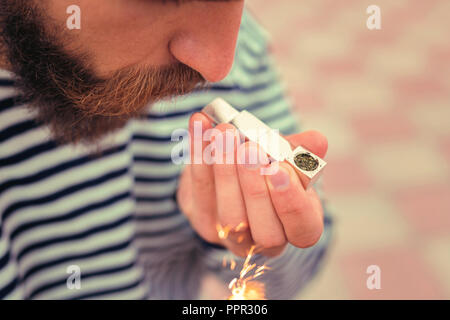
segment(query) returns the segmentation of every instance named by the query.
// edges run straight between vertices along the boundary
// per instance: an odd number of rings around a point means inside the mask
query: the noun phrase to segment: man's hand
[[[262,249],[261,253],[270,256],[278,256],[288,243],[301,248],[310,247],[318,241],[323,231],[323,211],[319,197],[313,188],[306,188],[309,179],[294,169],[286,162],[279,163],[278,172],[272,175],[262,175],[259,168],[268,166],[268,159],[254,142],[246,142],[240,145],[238,140],[234,145],[234,163],[230,164],[225,163],[226,153],[223,154],[224,160],[222,164],[190,164],[186,166],[181,177],[177,197],[180,208],[187,216],[192,226],[200,236],[209,242],[223,245],[235,254],[245,257],[252,244]],[[293,147],[301,145],[320,157],[324,158],[328,146],[327,139],[316,131],[309,131],[285,137]],[[191,156],[194,140],[193,123],[200,120],[204,132],[212,127],[211,122],[202,113],[196,113],[190,118]],[[258,164],[249,164],[242,160],[252,152],[262,154],[259,158]],[[237,129],[230,124],[220,124],[214,128],[223,132]],[[227,238],[219,237],[217,226],[221,226],[227,232]],[[203,150],[212,142],[199,140],[194,142],[201,144]]]

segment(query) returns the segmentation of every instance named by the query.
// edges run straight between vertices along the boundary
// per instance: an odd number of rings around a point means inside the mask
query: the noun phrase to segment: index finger
[[[216,230],[216,201],[214,179],[214,175],[212,166],[205,163],[203,156],[204,149],[208,146],[209,142],[203,140],[203,135],[205,131],[211,128],[211,123],[202,113],[196,113],[191,116],[189,124],[190,144],[190,174],[192,187],[195,192],[192,192],[193,200],[193,210],[191,222],[198,233],[207,241],[215,243],[219,242]]]

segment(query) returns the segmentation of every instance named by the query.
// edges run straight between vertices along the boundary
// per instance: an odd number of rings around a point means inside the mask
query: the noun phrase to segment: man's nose
[[[173,56],[179,61],[197,71],[209,82],[217,82],[225,78],[229,72],[232,66],[234,58],[237,39],[243,10],[243,1],[231,1],[219,4],[220,3],[211,4],[208,9],[198,13],[198,15],[190,17],[189,23],[176,33],[169,44],[169,48]]]

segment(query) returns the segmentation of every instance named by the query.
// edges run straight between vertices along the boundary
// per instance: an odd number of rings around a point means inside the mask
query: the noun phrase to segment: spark
[[[236,263],[234,259],[231,259],[230,264],[230,269],[233,270],[235,269],[236,265]]]
[[[231,290],[231,295],[227,300],[265,300],[265,288],[263,283],[255,280],[264,274],[266,270],[270,270],[271,269],[264,264],[259,266],[255,263],[251,263],[252,259],[258,250],[259,249],[253,244],[248,251],[241,270],[238,277],[233,278],[227,287]],[[230,232],[237,232],[241,231],[247,227],[246,222],[242,222],[234,228],[227,226],[223,227],[219,224],[215,225],[218,233],[218,237],[223,240],[228,238]],[[235,270],[237,263],[231,256],[229,259],[230,270]],[[228,266],[228,258],[225,256],[222,261],[223,268]],[[240,244],[244,239],[244,235],[240,235],[236,241]]]
[[[238,277],[237,277],[230,281],[229,286],[230,291],[231,289],[231,295],[228,300],[265,300],[265,289],[264,284],[254,280],[264,274],[264,271],[270,269],[265,264],[261,266],[257,266],[256,263],[251,263],[251,260],[255,253],[257,247],[252,246],[248,252],[248,253]],[[235,265],[234,265],[232,270],[234,269]]]
[[[247,224],[244,222],[242,222],[238,224],[234,230],[236,232],[242,231],[243,229],[247,227]]]
[[[218,237],[223,240],[227,238],[229,233],[231,230],[232,229],[228,226],[223,227],[219,224],[217,224],[216,227],[218,233]]]

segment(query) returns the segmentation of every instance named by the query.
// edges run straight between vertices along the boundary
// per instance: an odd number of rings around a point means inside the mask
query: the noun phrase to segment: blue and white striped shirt
[[[160,102],[148,109],[146,119],[132,120],[103,143],[103,152],[96,156],[87,148],[70,145],[58,146],[50,137],[48,128],[36,123],[32,111],[20,100],[20,93],[14,87],[14,75],[0,70],[0,298],[13,299],[197,299],[200,281],[205,272],[212,271],[228,283],[238,273],[222,267],[222,258],[228,251],[207,244],[197,236],[178,206],[175,197],[178,179],[183,167],[171,162],[171,150],[177,142],[171,141],[171,133],[177,128],[187,128],[189,116],[218,96],[222,96],[238,109],[246,109],[284,134],[298,133],[299,129],[269,56],[266,34],[246,12],[243,18],[237,46],[235,63],[228,77],[207,91],[197,92],[170,102]],[[260,279],[266,284],[268,299],[292,298],[315,273],[328,244],[331,222],[325,211],[325,229],[321,239],[314,247],[301,249],[290,246],[281,256],[268,260],[273,269]],[[67,268],[72,265],[80,266],[82,283],[80,290],[72,290],[67,287]],[[265,257],[259,256],[257,260],[268,261]]]

